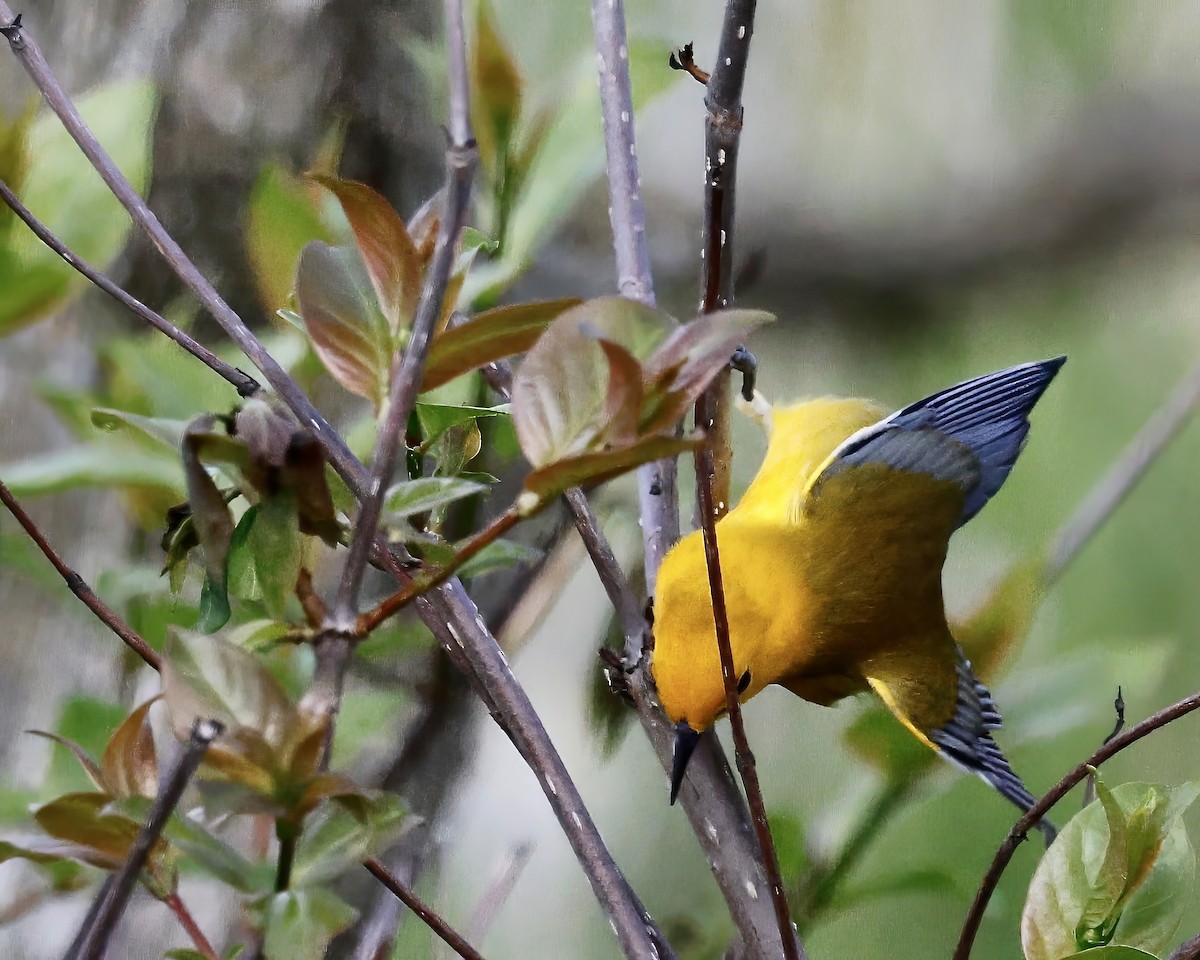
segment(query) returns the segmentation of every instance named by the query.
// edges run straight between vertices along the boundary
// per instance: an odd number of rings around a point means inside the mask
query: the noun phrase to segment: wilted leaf
[[[543,503],[571,487],[597,484],[647,462],[676,456],[694,449],[699,440],[695,438],[678,438],[671,436],[649,436],[632,445],[605,452],[585,454],[561,460],[531,472],[525,479],[524,488]]]
[[[431,345],[422,385],[423,390],[431,390],[461,375],[503,358],[528,351],[554,319],[567,310],[582,303],[578,298],[563,298],[555,300],[537,301],[494,308],[480,313],[470,320],[439,335]]]
[[[327,803],[306,822],[304,831],[297,845],[293,879],[294,886],[309,886],[329,881],[391,846],[405,828],[408,817],[407,811],[399,798],[383,792],[375,792],[365,797],[358,817],[339,804]]]
[[[331,892],[319,886],[275,894],[268,902],[265,914],[264,952],[266,960],[324,960],[332,939],[353,924],[358,917],[358,912]]]
[[[1189,906],[1196,860],[1180,816],[1200,793],[1200,782],[1173,788],[1158,784],[1126,783],[1108,792],[1098,780],[1097,787],[1103,797],[1072,818],[1040,862],[1030,886],[1022,918],[1022,942],[1027,960],[1056,960],[1091,947],[1117,943],[1156,953],[1168,946]]]
[[[296,284],[297,301],[313,346],[329,373],[348,390],[371,401],[378,407],[386,395],[390,371],[392,338],[385,319],[360,283],[362,267],[357,250],[345,247],[333,247],[316,240],[306,246],[300,256]]]
[[[70,747],[71,753],[57,749],[52,750],[49,769],[41,785],[43,792],[42,796],[92,789],[89,784],[104,789],[100,784],[99,764],[93,760],[94,770],[80,769],[82,759],[71,744],[75,745],[91,759],[102,754],[110,732],[118,727],[125,718],[125,711],[119,704],[84,696],[74,696],[64,702],[55,729],[55,739]]]
[[[158,786],[157,759],[153,737],[148,720],[149,709],[158,698],[154,697],[135,709],[119,726],[109,741],[101,760],[104,789],[114,797],[125,798],[137,796],[151,798],[156,795]]]
[[[409,327],[421,294],[422,274],[417,250],[402,220],[386,199],[365,184],[326,176],[314,176],[314,180],[329,189],[338,199],[355,234],[355,238],[378,302],[393,337],[401,330]]]
[[[459,474],[467,464],[479,454],[482,448],[482,437],[475,418],[446,429],[432,446],[429,452],[435,463],[435,473],[440,476],[453,476]]]
[[[425,477],[399,483],[390,488],[385,496],[384,511],[394,517],[405,517],[428,512],[474,494],[487,491],[488,487],[484,484],[456,477]]]

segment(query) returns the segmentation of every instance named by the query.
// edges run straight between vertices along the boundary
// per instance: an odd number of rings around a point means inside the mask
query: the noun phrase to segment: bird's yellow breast
[[[840,473],[823,482],[813,502],[805,502],[805,491],[839,444],[856,431],[879,420],[883,412],[876,405],[860,400],[823,400],[773,410],[771,440],[762,466],[738,506],[716,525],[736,674],[751,673],[741,699],[748,699],[770,683],[780,683],[807,699],[826,704],[866,688],[867,664],[901,646],[909,655],[925,646],[942,657],[947,636],[939,586],[946,545],[963,505],[962,491],[953,484],[876,464]],[[698,531],[681,540],[663,561],[656,592],[654,674],[661,701],[670,718],[703,730],[723,709],[724,697],[702,540]]]

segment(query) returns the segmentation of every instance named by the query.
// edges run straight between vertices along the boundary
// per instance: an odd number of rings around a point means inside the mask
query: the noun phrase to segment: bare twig
[[[1197,960],[1200,956],[1200,935],[1198,935],[1180,945],[1166,960]]]
[[[703,536],[715,630],[737,762],[763,860],[783,954],[787,960],[799,960],[805,951],[794,931],[754,759],[745,730],[732,651],[715,523],[728,505],[731,456],[728,416],[728,374],[712,383],[696,404],[696,424],[709,437],[695,455],[698,514]],[[701,311],[706,313],[730,306],[733,301],[733,248],[737,161],[742,125],[742,94],[755,13],[755,0],[727,0],[716,65],[706,85],[704,236],[702,242]]]
[[[592,0],[594,38],[598,57],[601,106],[604,128],[611,225],[613,230],[618,289],[622,295],[652,306],[655,299],[645,226],[645,212],[641,195],[623,0]],[[644,465],[637,470],[641,526],[646,557],[645,568],[648,595],[654,594],[658,569],[667,550],[679,538],[679,522],[676,462],[672,459]]]
[[[511,894],[513,889],[531,859],[534,847],[528,843],[517,843],[505,854],[495,874],[473,911],[468,927],[474,940],[481,941],[497,915]]]
[[[1200,363],[1182,380],[1165,403],[1151,416],[1087,495],[1058,533],[1047,552],[1046,580],[1049,584],[1057,579],[1075,556],[1138,483],[1149,467],[1165,449],[1200,404]]]
[[[253,396],[260,388],[260,384],[248,374],[222,360],[183,331],[139,301],[98,270],[79,257],[56,236],[27,208],[4,181],[0,179],[0,197],[43,243],[69,265],[131,312],[163,333],[235,387],[241,397]]]
[[[297,416],[302,424],[321,441],[335,467],[343,477],[361,469],[361,464],[296,383],[273,357],[188,257],[125,177],[95,137],[49,66],[34,38],[4,0],[0,0],[0,32],[51,108],[109,188],[175,272],[222,328],[260,371]]]
[[[1036,825],[1067,792],[1086,777],[1090,770],[1144,737],[1174,721],[1200,708],[1200,693],[1196,693],[1156,713],[1105,743],[1088,759],[1074,768],[1030,808],[1014,825],[1002,843],[984,876],[965,920],[958,944],[953,955],[953,960],[968,960],[982,917],[999,880],[1020,843],[1024,841],[1029,830]]]
[[[178,893],[172,893],[163,901],[175,915],[193,943],[197,952],[207,960],[219,960],[218,955],[196,922],[194,917],[183,902]]]
[[[71,592],[93,612],[99,620],[114,633],[147,664],[156,670],[160,669],[161,660],[159,654],[135,631],[118,616],[73,569],[66,564],[49,543],[39,528],[2,481],[0,481],[0,499],[17,520],[35,544],[48,559],[63,578]]]
[[[482,955],[477,951],[438,914],[425,904],[412,890],[402,883],[376,859],[372,858],[364,863],[365,868],[400,900],[464,960],[483,960]]]
[[[97,960],[104,952],[150,853],[210,744],[223,730],[222,725],[214,720],[198,719],[193,726],[189,740],[159,790],[145,823],[132,844],[126,862],[100,893],[100,905],[78,936],[67,956],[76,960]]]
[[[451,142],[446,151],[446,199],[433,254],[409,339],[398,367],[393,373],[386,416],[373,449],[370,489],[360,509],[337,597],[333,626],[344,631],[351,628],[363,575],[379,523],[384,495],[391,479],[406,425],[420,386],[429,347],[455,261],[459,235],[465,223],[478,152],[471,126],[465,38],[461,0],[445,0],[445,24],[449,57],[450,121]]]
[[[1115,722],[1112,730],[1101,743],[1106,744],[1118,735],[1125,728],[1125,704],[1120,686],[1118,686],[1117,694],[1114,702]],[[1084,796],[1082,806],[1087,808],[1096,798],[1096,773],[1089,772],[1085,782]]]
[[[757,775],[755,759],[749,745],[742,715],[729,632],[729,625],[722,579],[716,530],[715,504],[712,497],[712,452],[706,445],[696,452],[697,489],[716,635],[736,757],[766,871],[784,957],[788,960],[800,960],[805,954],[792,925],[779,865],[770,830],[765,805]]]
[[[348,633],[360,639],[368,635],[387,619],[409,604],[415,598],[449,579],[469,560],[495,541],[519,522],[525,515],[514,507],[501,514],[486,527],[467,541],[446,564],[433,572],[410,580],[404,587],[380,601],[374,608],[361,614],[352,624]]]

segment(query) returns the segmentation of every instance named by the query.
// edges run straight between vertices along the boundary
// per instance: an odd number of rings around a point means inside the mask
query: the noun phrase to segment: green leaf
[[[385,513],[400,518],[428,512],[456,501],[489,490],[486,485],[457,477],[425,477],[395,484],[386,494],[384,504]]]
[[[470,320],[439,335],[431,345],[422,385],[423,390],[431,390],[461,375],[501,359],[528,351],[551,323],[564,312],[582,302],[577,298],[562,298],[556,300],[536,301],[494,308],[480,313]]]
[[[231,608],[225,583],[214,581],[207,573],[202,584],[198,608],[199,616],[196,628],[203,633],[214,633],[227,623],[231,615]]]
[[[241,600],[255,602],[262,600],[262,588],[258,578],[258,573],[253,554],[249,545],[250,533],[256,521],[259,506],[253,505],[247,509],[238,522],[231,537],[229,553],[227,580],[228,591]]]
[[[603,168],[605,155],[595,66],[590,56],[578,58],[578,74],[563,85],[569,90],[553,120],[536,145],[536,153],[521,162],[529,168],[521,179],[525,186],[513,203],[500,259],[476,268],[467,279],[463,295],[466,303],[491,305],[527,268],[542,247],[553,240],[558,227]],[[634,116],[642,116],[642,106],[680,80],[680,73],[662,68],[669,52],[663,45],[634,41],[628,45],[629,65],[632,77]]]
[[[185,421],[171,419],[146,417],[120,410],[105,408],[96,408],[91,411],[91,422],[97,429],[115,433],[119,432],[141,442],[148,442],[151,447],[157,449],[164,447],[170,450],[172,456],[177,455],[187,425]]]
[[[264,953],[266,960],[324,960],[332,939],[351,926],[359,916],[358,912],[330,891],[316,886],[300,890],[291,890],[276,894],[268,901],[265,913]]]
[[[476,420],[472,419],[453,426],[444,431],[432,446],[429,451],[435,462],[435,473],[440,476],[452,476],[460,474],[466,465],[479,454],[482,448],[482,436]]]
[[[501,538],[486,546],[459,568],[458,575],[462,578],[478,577],[488,573],[507,568],[515,565],[535,563],[542,557],[542,551],[534,547],[515,541]]]
[[[315,240],[306,246],[300,256],[296,285],[297,301],[313,346],[329,374],[349,391],[370,400],[378,407],[386,395],[390,371],[392,338],[385,318],[364,286],[363,267],[358,251],[348,247],[334,247]]]
[[[245,240],[250,263],[261,301],[265,309],[274,310],[287,301],[293,287],[300,253],[307,243],[314,240],[329,241],[333,239],[320,214],[320,205],[315,195],[319,188],[298,178],[276,164],[269,163],[264,165],[252,189],[247,206]]]
[[[25,498],[84,488],[127,487],[169,490],[176,499],[181,496],[185,486],[178,456],[167,456],[131,445],[117,446],[109,441],[75,445],[59,451],[0,466],[0,476],[16,497]]]
[[[1180,816],[1200,793],[1200,781],[1173,788],[1158,784],[1128,783],[1109,791],[1097,780],[1101,799],[1085,808],[1068,823],[1041,861],[1030,885],[1022,917],[1022,942],[1027,960],[1054,960],[1091,947],[1121,944],[1158,954],[1170,943],[1189,906],[1195,871],[1195,857]]]
[[[393,845],[405,828],[408,814],[401,799],[380,791],[364,797],[356,816],[339,803],[326,802],[305,822],[304,831],[297,845],[293,875],[293,887],[306,887],[329,881]]]
[[[775,845],[781,874],[785,888],[790,884],[797,882],[804,874],[808,867],[809,860],[804,825],[798,817],[789,813],[770,814],[769,820],[770,832]]]
[[[543,504],[571,487],[597,484],[650,461],[677,456],[694,449],[698,441],[694,438],[678,438],[671,436],[650,436],[633,445],[604,452],[587,454],[566,458],[531,472],[525,479],[525,489]]]
[[[885,873],[858,883],[849,884],[837,890],[832,905],[839,910],[847,910],[877,899],[925,893],[950,894],[958,889],[953,877],[948,871],[938,868],[912,868]]]
[[[503,417],[509,415],[509,406],[505,404],[495,407],[487,407],[417,402],[414,408],[421,426],[424,442],[428,444],[435,440],[450,427],[469,421],[484,418]]]
[[[1121,945],[1110,945],[1070,955],[1062,960],[1074,960],[1074,958],[1084,958],[1084,960],[1159,960],[1155,955],[1129,946]]]
[[[207,629],[218,629],[228,618],[229,612],[226,591],[227,561],[234,525],[224,494],[219,490],[200,458],[202,452],[211,453],[214,442],[223,442],[232,439],[214,432],[218,419],[211,415],[202,415],[192,420],[186,428],[182,448],[182,456],[193,523],[203,552],[206,575],[201,620]]]
[[[303,558],[303,545],[299,527],[295,501],[290,495],[280,494],[263,500],[259,505],[258,514],[249,533],[248,546],[252,554],[267,611],[274,618],[282,618],[288,601],[295,591]]]
[[[351,226],[380,308],[393,337],[410,326],[421,294],[422,272],[417,250],[402,220],[386,199],[365,184],[333,177],[317,175],[311,178],[332,192],[338,199]]]
[[[513,133],[521,108],[524,84],[511,55],[505,46],[496,24],[495,15],[489,0],[479,0],[476,9],[475,35],[471,47],[472,69],[471,73],[472,115],[484,165],[492,179],[503,181]]]
[[[165,648],[162,669],[163,694],[176,736],[181,740],[187,739],[196,718],[217,719],[226,725],[226,733],[209,749],[208,758],[218,757],[227,750],[239,751],[232,735],[239,727],[256,732],[270,748],[278,750],[286,744],[296,725],[296,711],[283,689],[258,658],[218,635],[204,635],[172,628]]]
[[[168,822],[165,833],[169,840],[207,874],[238,891],[247,894],[263,893],[270,890],[274,879],[274,871],[268,863],[252,863],[231,847],[189,817],[174,817]]]
[[[29,132],[27,152],[37,161],[28,167],[21,193],[24,203],[81,258],[102,269],[121,252],[130,223],[128,216],[50,110],[42,111]],[[0,298],[0,337],[47,314],[69,290],[82,290],[87,282],[23,228],[0,238],[9,248],[0,250],[0,287],[6,294]],[[149,180],[150,139],[155,100],[152,85],[143,81],[123,81],[101,86],[74,101],[87,124],[137,191],[143,192]]]

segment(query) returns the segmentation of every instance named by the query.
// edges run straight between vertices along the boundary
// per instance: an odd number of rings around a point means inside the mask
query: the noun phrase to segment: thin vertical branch
[[[594,39],[598,59],[601,108],[604,130],[611,225],[613,230],[618,289],[622,295],[651,306],[656,304],[646,234],[645,213],[641,192],[623,0],[592,0]],[[679,517],[676,462],[672,459],[642,465],[637,472],[641,526],[645,551],[645,574],[648,594],[652,596],[663,556],[679,537]]]
[[[1196,693],[1156,713],[1105,743],[1085,761],[1074,768],[1030,808],[1014,825],[1002,843],[984,876],[964,922],[960,938],[953,955],[953,960],[968,960],[981,920],[992,895],[1001,877],[1017,848],[1025,839],[1027,834],[1073,787],[1086,778],[1091,770],[1137,741],[1172,722],[1200,708],[1200,693]]]
[[[1121,503],[1200,405],[1200,364],[1197,364],[1181,381],[1168,399],[1146,422],[1080,504],[1056,536],[1047,553],[1046,579],[1048,583],[1056,580],[1071,561]]]
[[[102,889],[99,897],[100,905],[78,936],[67,956],[77,960],[95,960],[102,956],[150,853],[210,744],[223,730],[222,725],[214,720],[198,719],[193,726],[189,740],[159,790],[145,823],[132,844],[125,864]]]
[[[183,331],[139,301],[98,270],[77,255],[26,207],[6,183],[0,179],[0,197],[27,226],[38,239],[70,266],[131,312],[160,331],[227,381],[244,397],[253,396],[260,388],[260,384],[248,374],[222,360]]]
[[[386,416],[373,449],[370,487],[360,509],[339,589],[332,626],[349,631],[353,622],[358,595],[381,514],[383,497],[393,475],[395,463],[420,385],[429,347],[455,262],[459,235],[465,224],[478,152],[471,126],[465,38],[461,0],[445,0],[445,20],[449,55],[450,123],[451,142],[446,151],[445,209],[441,218],[436,244],[403,358],[393,374]]]
[[[73,569],[66,564],[50,544],[42,532],[4,483],[0,480],[0,500],[16,519],[34,543],[48,559],[62,577],[73,594],[93,612],[99,620],[115,634],[147,664],[156,670],[160,669],[161,659],[158,653],[135,631],[118,616]]]
[[[745,731],[731,645],[719,553],[716,523],[728,504],[730,463],[728,435],[728,377],[718,378],[696,404],[696,425],[709,436],[695,454],[698,511],[704,544],[716,638],[737,761],[765,868],[784,958],[797,960],[805,954],[793,927],[753,755]],[[702,248],[701,311],[706,313],[731,306],[734,298],[732,262],[735,219],[736,167],[742,124],[742,95],[756,5],[754,0],[727,0],[716,65],[706,85],[705,162],[705,195]],[[714,449],[720,443],[720,457]]]

